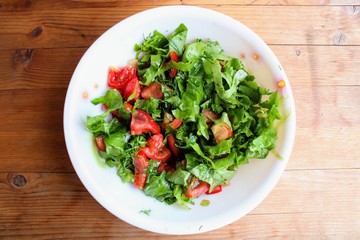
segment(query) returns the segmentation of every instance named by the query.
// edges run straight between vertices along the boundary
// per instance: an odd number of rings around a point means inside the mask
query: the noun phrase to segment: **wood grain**
[[[349,168],[360,168],[360,152],[356,150],[360,148],[360,131],[359,127],[360,115],[356,113],[360,102],[360,86],[319,86],[309,87],[295,86],[293,89],[295,100],[297,104],[297,132],[294,149],[287,169],[314,169]],[[66,89],[20,90],[0,91],[0,102],[10,102],[4,106],[0,118],[0,147],[3,157],[1,171],[36,171],[45,172],[54,171],[58,172],[64,171],[68,172],[73,171],[66,152],[62,131],[62,112]],[[292,159],[301,159],[301,161],[293,161]],[[26,160],[30,157],[33,162]],[[337,150],[333,151],[335,145]],[[34,152],[33,149],[40,149]],[[298,143],[307,143],[305,145]]]
[[[85,8],[116,7],[122,7],[125,5],[140,6],[144,5],[149,6],[178,5],[199,5],[203,6],[210,5],[226,5],[241,6],[245,5],[276,6],[295,6],[299,5],[304,6],[322,6],[326,5],[339,6],[355,6],[360,4],[360,0],[310,0],[306,1],[298,0],[246,0],[242,1],[224,0],[168,0],[164,1],[152,0],[134,0],[129,3],[123,0],[118,1],[112,0],[75,0],[77,1],[66,0],[54,2],[46,0],[2,0],[0,7],[0,11],[28,10],[51,9]]]
[[[358,45],[360,41],[360,35],[357,28],[360,24],[359,9],[351,6],[284,6],[280,7],[272,6],[247,6],[235,7],[231,5],[206,5],[207,8],[215,10],[235,18],[249,27],[257,33],[269,44],[346,45]],[[101,34],[121,20],[137,12],[151,8],[149,5],[123,5],[123,7],[95,8],[70,8],[65,10],[43,8],[36,11],[2,11],[0,17],[0,49],[15,49],[69,47],[82,47],[91,45]],[[286,20],[286,29],[282,28],[284,20]],[[305,19],[312,19],[312,21],[305,21]],[[270,11],[272,14],[263,14]],[[98,14],[99,10],[102,14]]]
[[[0,229],[6,230],[0,233],[4,237],[22,237],[32,235],[38,239],[49,238],[70,238],[74,236],[91,238],[104,236],[109,237],[133,237],[139,239],[152,238],[163,239],[213,239],[224,237],[228,239],[267,237],[275,237],[290,238],[297,235],[312,237],[318,236],[331,238],[348,236],[354,239],[360,236],[357,230],[360,226],[357,220],[360,215],[360,209],[358,203],[360,199],[360,170],[311,171],[303,170],[287,171],[273,192],[261,205],[245,217],[222,229],[199,235],[169,237],[143,231],[127,224],[113,216],[92,199],[79,181],[75,174],[37,173],[22,173],[2,174],[0,180],[0,206],[6,203],[7,207],[2,213],[2,219],[7,221],[0,223]],[[29,182],[21,189],[14,187],[11,182],[12,176],[22,174]],[[293,187],[300,182],[304,183],[300,187]],[[345,214],[350,211],[354,211],[354,215]],[[317,222],[321,217],[323,222]],[[27,207],[31,203],[31,210]],[[80,224],[78,218],[82,219]],[[352,222],[356,224],[345,224]],[[261,228],[258,227],[261,221]],[[63,231],[65,227],[68,231]],[[281,236],[277,234],[281,232]]]
[[[99,239],[349,239],[360,239],[360,74],[358,67],[360,60],[360,0],[246,0],[242,1],[222,0],[133,0],[67,0],[61,1],[39,0],[0,0],[0,100],[2,104],[0,119],[0,239],[78,239],[82,238]],[[215,10],[233,17],[251,28],[263,38],[279,59],[290,81],[296,104],[297,124],[295,145],[286,170],[277,185],[267,198],[249,214],[228,226],[207,233],[188,236],[167,236],[144,231],[128,224],[109,213],[86,190],[74,171],[66,150],[62,124],[63,108],[67,87],[76,66],[83,54],[94,41],[111,26],[137,12],[165,5],[194,5]]]
[[[355,85],[360,85],[360,71],[358,71],[358,62],[360,62],[360,47],[356,46],[313,46],[301,45],[289,46],[269,45],[279,59],[289,79],[292,86],[301,86],[305,87],[323,85],[321,86],[344,85],[352,86]],[[62,89],[62,95],[69,84],[72,75],[79,61],[88,48],[50,48],[52,49],[16,50],[4,50],[0,51],[0,73],[2,80],[0,83],[0,91],[14,89]],[[5,94],[11,94],[7,92]]]
[[[57,48],[55,49],[34,49],[12,50],[6,50],[0,51],[0,73],[2,76],[2,80],[0,83],[0,90],[21,89],[63,89],[67,88],[73,73],[82,56],[86,50],[86,48]]]
[[[270,45],[270,47],[275,53],[282,65],[292,86],[299,86],[308,87],[320,85],[324,86],[345,85],[351,86],[356,85],[360,85],[360,71],[358,71],[358,62],[360,62],[360,46],[312,46],[307,45],[291,46],[286,46]]]

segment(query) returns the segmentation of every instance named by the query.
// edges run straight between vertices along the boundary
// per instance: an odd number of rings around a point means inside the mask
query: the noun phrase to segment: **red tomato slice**
[[[178,149],[175,144],[176,138],[175,140],[175,135],[173,134],[169,135],[167,138],[167,142],[171,152],[176,156],[179,156],[180,154],[179,150]]]
[[[171,51],[169,54],[170,59],[174,62],[178,62],[179,59],[177,53],[175,51]],[[177,73],[177,69],[173,67],[169,69],[168,72],[170,78],[174,78],[175,77]]]
[[[160,173],[164,171],[167,172],[174,172],[175,170],[176,169],[167,162],[161,162],[158,168],[158,172]]]
[[[175,118],[172,122],[169,123],[169,126],[175,130],[175,129],[179,128],[183,121],[181,120],[183,119],[179,119]]]
[[[160,83],[156,82],[152,82],[149,86],[143,87],[141,90],[141,97],[144,99],[148,100],[152,97],[158,99],[162,99],[164,98],[164,94],[161,90],[162,85]]]
[[[216,185],[212,192],[207,191],[206,194],[211,195],[209,194],[214,194],[218,193],[222,191],[222,186],[221,185],[217,185],[217,187]]]
[[[134,186],[137,188],[142,189],[146,183],[147,175],[145,171],[145,170],[149,165],[148,159],[146,157],[145,153],[145,149],[140,147],[138,152],[134,159],[134,164],[135,168],[134,175]]]
[[[170,68],[169,71],[169,76],[170,78],[174,78],[175,77],[177,73],[177,69],[175,68]]]
[[[162,161],[162,162],[166,161],[170,158],[171,154],[170,150],[165,147],[163,140],[163,135],[161,134],[157,134],[152,136],[147,140],[147,143],[145,153],[148,158],[158,161]]]
[[[210,119],[219,119],[218,115],[214,112],[208,109],[204,109],[203,108],[202,113],[206,119],[206,123],[209,123],[214,122]]]
[[[125,110],[130,113],[131,112],[133,107],[130,103],[126,102],[125,106]]]
[[[161,134],[157,134],[152,136],[147,140],[147,145],[145,145],[149,148],[156,149],[158,150],[164,147],[165,146],[163,140],[163,135]]]
[[[156,122],[153,119],[149,114],[142,110],[136,110],[136,111],[132,116],[130,126],[131,134],[134,135],[139,135],[144,133],[148,133],[150,132],[154,134],[158,134],[160,133],[160,129]]]
[[[209,190],[210,186],[209,184],[203,181],[199,180],[197,180],[196,183],[193,184],[188,187],[184,194],[187,198],[193,198],[198,197],[204,194]],[[197,186],[192,186],[195,185]]]
[[[95,142],[97,147],[98,147],[98,149],[105,152],[106,150],[106,146],[104,141],[104,137],[103,136],[99,136],[95,138]]]
[[[124,87],[127,82],[137,77],[137,68],[129,65],[128,66],[122,67],[110,67],[108,71],[108,86],[112,88],[114,88],[120,90]]]
[[[165,147],[159,150],[158,150],[154,148],[147,148],[146,155],[149,158],[157,161],[164,162],[168,160],[170,158],[171,154],[170,150],[167,148]]]
[[[223,140],[227,139],[232,136],[232,130],[230,126],[225,122],[219,122],[221,123],[213,124],[211,127],[212,132],[213,132],[215,139],[217,143],[221,142]]]
[[[169,54],[171,60],[175,62],[178,62],[178,55],[175,51],[171,51]]]
[[[118,120],[122,121],[123,119],[118,110],[115,110],[111,112],[111,113],[113,117],[118,119]]]
[[[108,109],[107,105],[103,104],[102,107],[102,109],[104,112],[108,110]]]
[[[127,84],[123,87],[122,92],[122,94],[123,98],[127,101],[131,95],[132,96],[134,93],[134,97],[129,101],[132,103],[136,100],[140,98],[141,87],[139,81],[137,77],[136,77],[127,82]]]
[[[145,173],[140,173],[135,171],[134,178],[134,185],[136,188],[143,189],[145,185],[147,178],[147,174]]]

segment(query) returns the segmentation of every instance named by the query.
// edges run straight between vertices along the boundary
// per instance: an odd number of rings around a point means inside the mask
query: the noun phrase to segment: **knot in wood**
[[[354,6],[349,6],[346,8],[346,12],[350,15],[354,16],[359,14],[360,12],[360,6],[358,5],[352,5]]]
[[[20,174],[15,175],[12,179],[12,184],[17,187],[21,188],[25,186],[27,184],[27,180],[26,177]]]
[[[43,27],[41,26],[37,26],[39,27],[36,27],[29,33],[28,34],[29,37],[32,38],[36,38],[40,36],[43,31]]]
[[[337,33],[334,37],[334,44],[337,45],[341,45],[345,44],[347,38],[345,34],[341,33]]]
[[[34,49],[17,49],[13,57],[13,65],[15,68],[20,65],[26,65],[30,62],[34,52]]]

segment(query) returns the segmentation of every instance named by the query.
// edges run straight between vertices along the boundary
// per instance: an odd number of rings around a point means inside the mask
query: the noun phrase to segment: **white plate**
[[[293,145],[295,133],[295,107],[289,83],[285,74],[279,62],[268,46],[252,31],[238,21],[217,12],[201,8],[189,6],[170,6],[152,9],[134,15],[118,23],[102,35],[86,52],[79,63],[70,82],[66,97],[64,111],[64,130],[67,149],[71,160],[76,172],[86,188],[101,205],[117,217],[135,226],[149,231],[166,234],[192,234],[204,232],[220,228],[237,220],[252,210],[269,194],[280,178],[287,164]],[[83,123],[88,115],[92,116],[101,113],[100,106],[91,105],[90,100],[104,94],[107,88],[107,72],[109,66],[119,66],[124,65],[136,55],[133,49],[134,43],[139,43],[155,29],[167,35],[171,33],[180,23],[184,23],[188,28],[188,38],[189,42],[197,38],[215,40],[219,42],[228,55],[241,58],[249,72],[253,74],[260,85],[273,90],[277,89],[277,82],[284,79],[286,86],[279,91],[283,97],[280,110],[286,119],[278,124],[278,138],[276,150],[263,160],[251,160],[249,164],[240,167],[230,186],[226,187],[221,193],[213,195],[207,195],[196,200],[192,210],[186,210],[174,204],[169,206],[145,195],[142,191],[134,188],[132,184],[124,184],[116,174],[115,169],[104,166],[96,156],[90,135],[86,130]],[[209,199],[211,204],[205,208],[200,205],[202,199]],[[144,210],[151,210],[149,215],[144,214]],[[279,154],[283,159],[279,160]]]

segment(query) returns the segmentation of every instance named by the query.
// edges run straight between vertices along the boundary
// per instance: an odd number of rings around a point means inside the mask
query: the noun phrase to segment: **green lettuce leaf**
[[[184,50],[185,46],[188,29],[187,28],[184,24],[180,24],[169,37],[169,52],[174,51],[176,52],[178,56],[181,56]]]

